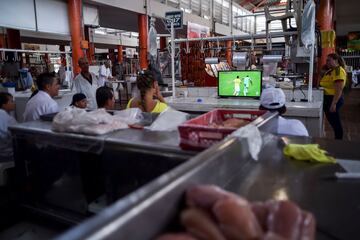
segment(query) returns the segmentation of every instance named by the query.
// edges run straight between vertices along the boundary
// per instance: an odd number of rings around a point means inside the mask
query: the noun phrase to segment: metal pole
[[[258,39],[266,38],[267,37],[266,34],[260,33],[262,34],[247,34],[230,36],[214,37],[198,38],[194,38],[189,39],[187,38],[173,40],[175,41],[175,43],[187,42],[198,41],[217,41],[236,40],[249,40],[253,38]],[[289,32],[277,32],[269,33],[269,35],[271,38],[275,38],[280,37],[297,35],[297,33],[296,31],[293,31]]]
[[[309,74],[308,91],[308,102],[312,102],[313,79],[314,65],[314,52],[315,44],[312,44],[311,48],[310,63],[309,70]]]
[[[63,54],[72,53],[69,51],[48,51],[32,50],[15,49],[4,48],[0,48],[0,51],[16,52],[29,53],[41,53],[58,54]]]
[[[175,99],[176,94],[175,89],[175,47],[174,34],[175,36],[174,29],[174,24],[172,20],[171,23],[171,62],[172,80],[172,97]]]

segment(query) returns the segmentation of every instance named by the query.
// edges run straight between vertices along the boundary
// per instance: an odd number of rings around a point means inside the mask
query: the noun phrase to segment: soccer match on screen
[[[219,91],[218,89],[219,96],[224,97],[259,97],[261,93],[261,71],[225,71],[223,72],[219,72],[218,81],[218,85]]]

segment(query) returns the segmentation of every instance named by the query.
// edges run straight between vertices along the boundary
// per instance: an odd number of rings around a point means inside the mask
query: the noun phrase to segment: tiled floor
[[[353,88],[347,93],[345,93],[345,103],[341,111],[341,117],[343,125],[344,133],[344,140],[355,141],[360,141],[360,88]],[[325,132],[326,138],[331,138],[333,140],[334,136],[333,132],[326,119],[325,121]]]

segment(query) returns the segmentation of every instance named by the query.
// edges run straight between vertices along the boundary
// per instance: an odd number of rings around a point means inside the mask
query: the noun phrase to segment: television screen
[[[234,71],[219,71],[218,76],[218,96],[221,97],[260,97],[261,93],[262,83],[262,71],[254,70],[238,70]]]

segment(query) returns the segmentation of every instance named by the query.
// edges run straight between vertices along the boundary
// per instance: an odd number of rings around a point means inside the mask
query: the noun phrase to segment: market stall
[[[110,204],[121,199],[186,161],[199,152],[180,149],[180,137],[178,131],[151,131],[147,129],[124,129],[102,135],[93,136],[71,133],[61,133],[52,131],[52,122],[40,120],[18,124],[10,128],[14,139],[16,182],[17,189],[21,196],[20,205],[34,212],[41,212],[44,216],[49,217],[53,220],[64,222],[69,225],[77,224],[93,214],[99,212]],[[262,111],[259,117],[252,119],[254,124],[262,128],[277,115]],[[124,205],[132,204],[125,199]],[[152,191],[159,190],[156,185]]]
[[[187,90],[179,89],[178,91],[183,93],[185,91],[187,93],[175,98],[171,97],[167,97],[166,100],[169,105],[178,110],[188,112],[194,114],[199,114],[210,111],[215,108],[242,109],[258,109],[260,104],[258,99],[228,99],[213,97],[217,90],[213,88],[188,88]],[[323,91],[319,90],[318,98],[319,100],[312,102],[303,102],[299,101],[295,102],[286,101],[287,112],[283,115],[286,117],[297,119],[303,122],[307,129],[310,136],[317,137],[323,137],[323,119],[322,98],[320,97]],[[299,93],[296,94],[298,98]]]

